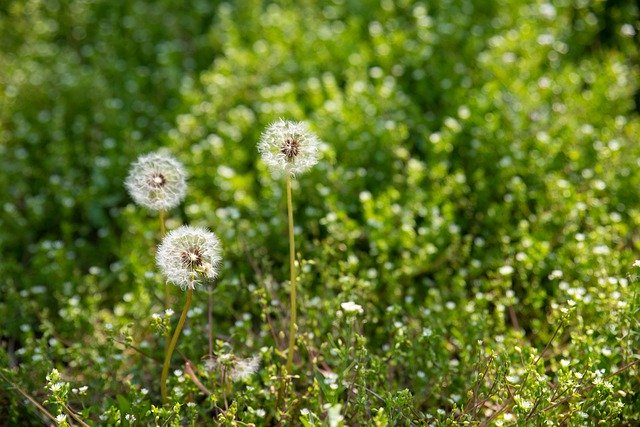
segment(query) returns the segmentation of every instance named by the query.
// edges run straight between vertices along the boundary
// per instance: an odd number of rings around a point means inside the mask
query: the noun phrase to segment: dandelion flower
[[[157,264],[169,282],[184,288],[189,287],[193,288],[204,280],[213,279],[217,276],[221,259],[221,245],[219,240],[213,232],[201,227],[183,226],[167,234],[158,249],[156,257]]]
[[[183,165],[172,156],[157,152],[139,157],[131,166],[125,185],[133,200],[138,204],[154,211],[167,210],[174,208],[184,199],[186,192],[186,175]]]
[[[292,175],[304,172],[317,163],[320,141],[308,128],[307,123],[287,121],[281,119],[268,126],[266,130],[262,133],[258,148],[263,160],[273,173],[284,173]]]

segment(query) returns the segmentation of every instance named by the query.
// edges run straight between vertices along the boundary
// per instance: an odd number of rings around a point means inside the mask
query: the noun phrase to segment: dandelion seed
[[[268,126],[261,136],[258,148],[263,160],[273,173],[284,173],[293,175],[304,172],[317,163],[320,141],[308,128],[304,122],[293,122],[280,119]]]
[[[183,226],[170,232],[163,240],[157,252],[156,261],[158,266],[166,277],[168,281],[183,288],[190,287],[194,288],[204,280],[213,279],[217,276],[221,259],[221,245],[218,238],[213,232],[201,227]]]
[[[133,199],[138,204],[154,211],[167,210],[174,208],[183,200],[186,194],[186,174],[182,164],[170,155],[156,152],[139,157],[132,165],[125,183],[125,186]]]
[[[210,357],[204,361],[205,369],[209,372],[210,372],[217,368],[218,365],[216,360],[214,358]]]

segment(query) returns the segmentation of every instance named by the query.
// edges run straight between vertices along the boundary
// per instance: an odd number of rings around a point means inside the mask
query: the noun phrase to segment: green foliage
[[[636,425],[640,420],[638,267],[631,267],[640,250],[640,94],[639,10],[633,2],[492,0],[279,2],[46,0],[10,1],[0,4],[0,167],[0,275],[0,418],[10,424],[39,425],[49,417],[26,398],[25,393],[68,424],[141,425],[269,425],[281,422],[308,426],[461,424]],[[206,289],[197,292],[169,374],[170,405],[160,405],[159,380],[167,333],[175,327],[184,295],[172,287],[173,312],[164,312],[162,280],[153,261],[159,237],[159,218],[133,204],[122,186],[129,164],[139,155],[164,146],[183,162],[190,175],[187,200],[167,217],[169,230],[185,223],[210,227],[221,239],[225,253],[221,276],[212,292],[213,348],[209,355]],[[288,255],[284,182],[273,178],[258,158],[256,143],[264,127],[279,117],[307,121],[324,142],[320,164],[293,182],[299,266],[299,332],[295,379],[283,379],[288,311]],[[239,380],[231,375],[238,362],[254,356],[261,357],[258,371]],[[362,313],[341,306],[349,300],[361,305]]]

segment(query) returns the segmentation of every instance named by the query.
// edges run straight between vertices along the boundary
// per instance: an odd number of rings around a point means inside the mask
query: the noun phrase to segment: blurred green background
[[[190,174],[187,200],[170,216],[170,229],[184,222],[211,227],[223,240],[226,260],[215,310],[217,328],[227,333],[244,313],[255,314],[247,332],[229,335],[251,349],[266,345],[251,284],[261,285],[259,272],[283,282],[287,276],[286,218],[282,183],[272,178],[257,156],[256,143],[263,128],[278,117],[307,121],[324,142],[321,164],[296,180],[295,199],[304,329],[327,335],[333,326],[323,313],[335,311],[341,301],[352,299],[366,307],[365,334],[371,352],[383,358],[395,351],[388,376],[393,390],[410,389],[420,411],[452,406],[450,395],[466,392],[475,342],[506,335],[505,352],[518,342],[541,350],[553,332],[557,306],[578,305],[572,322],[576,334],[599,330],[603,335],[582,341],[567,334],[568,352],[586,363],[622,366],[640,349],[631,267],[640,247],[640,121],[638,4],[631,1],[560,0],[548,3],[522,0],[358,1],[219,1],[7,0],[0,4],[0,342],[3,365],[18,369],[26,388],[37,390],[51,366],[68,366],[81,373],[98,357],[78,349],[108,321],[117,325],[144,322],[159,305],[147,289],[158,281],[153,260],[158,218],[133,204],[122,185],[129,165],[137,156],[164,146],[183,162]],[[398,322],[409,328],[401,334],[410,343],[427,328],[442,340],[428,358],[396,343]],[[19,396],[0,392],[0,416],[19,418]],[[407,368],[450,380],[445,387],[401,371]],[[638,380],[629,374],[621,388],[637,390]],[[615,349],[610,363],[598,359],[604,347]],[[462,368],[447,367],[451,358],[462,360]],[[286,302],[286,289],[276,286],[276,294]],[[51,345],[52,336],[64,346]]]

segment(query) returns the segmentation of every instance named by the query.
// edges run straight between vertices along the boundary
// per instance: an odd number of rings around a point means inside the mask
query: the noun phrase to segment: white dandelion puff
[[[205,280],[217,277],[221,260],[221,245],[219,240],[213,232],[201,227],[182,226],[166,235],[157,251],[156,260],[158,266],[166,277],[168,281],[183,288],[190,287],[194,288]]]
[[[304,172],[317,163],[320,141],[309,129],[306,123],[300,122],[286,121],[281,119],[268,126],[261,136],[258,148],[263,160],[273,173],[283,173],[293,175]]]
[[[249,358],[236,360],[230,375],[233,381],[241,381],[249,377],[255,373],[258,369],[260,362],[260,356],[254,356]]]
[[[138,204],[154,211],[174,209],[186,196],[186,173],[182,164],[172,156],[156,152],[139,157],[132,165],[125,182],[125,186],[134,201]]]

